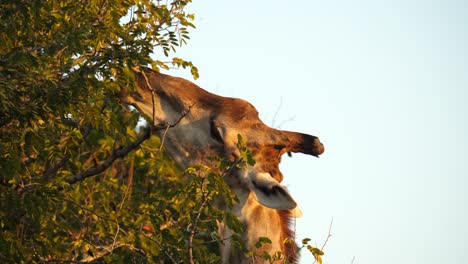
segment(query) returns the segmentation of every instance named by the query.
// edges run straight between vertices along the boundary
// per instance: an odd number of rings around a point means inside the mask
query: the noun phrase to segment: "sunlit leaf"
[[[311,241],[311,239],[309,238],[305,238],[302,240],[302,244],[305,245],[309,244],[307,243]]]

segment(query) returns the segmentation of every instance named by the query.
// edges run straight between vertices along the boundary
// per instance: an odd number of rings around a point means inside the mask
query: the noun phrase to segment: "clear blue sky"
[[[319,136],[326,146],[326,153],[319,159],[297,153],[293,158],[284,157],[281,166],[287,186],[302,208],[304,217],[297,221],[297,238],[310,237],[319,247],[325,241],[330,221],[333,217],[332,236],[325,249],[324,263],[358,263],[363,264],[426,263],[468,263],[468,3],[464,1],[441,0],[437,1],[314,1],[310,0],[282,1],[195,1],[190,7],[197,17],[197,29],[192,31],[192,41],[176,55],[192,60],[199,67],[201,78],[195,82],[207,90],[223,95],[247,99],[257,107],[264,122],[289,130],[301,131]],[[304,251],[301,263],[312,263],[312,257]]]

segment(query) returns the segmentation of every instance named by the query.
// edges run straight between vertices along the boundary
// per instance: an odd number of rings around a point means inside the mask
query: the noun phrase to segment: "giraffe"
[[[160,136],[164,136],[164,148],[171,158],[183,169],[193,165],[207,164],[209,157],[221,157],[233,161],[240,159],[240,153],[237,147],[238,135],[242,136],[255,161],[254,165],[231,171],[229,175],[224,176],[224,180],[237,196],[240,202],[231,209],[245,227],[242,237],[249,250],[260,253],[265,252],[272,255],[279,251],[288,262],[297,263],[296,244],[284,243],[286,237],[293,241],[294,233],[290,228],[292,218],[301,216],[301,212],[296,203],[285,187],[280,184],[284,176],[279,169],[280,158],[284,153],[299,152],[317,157],[324,152],[324,146],[317,137],[301,133],[274,129],[264,124],[259,118],[257,110],[248,102],[241,99],[225,97],[213,94],[184,79],[163,74],[147,68],[136,68],[132,70],[135,77],[135,89],[121,86],[120,99],[123,103],[132,105],[156,125],[169,128],[161,132]],[[261,263],[263,261],[232,250],[231,241],[227,239],[221,246],[220,253],[223,263]],[[219,233],[222,238],[229,238],[231,233],[224,223],[219,223]],[[253,244],[261,237],[269,237],[272,243],[267,243],[257,249]]]

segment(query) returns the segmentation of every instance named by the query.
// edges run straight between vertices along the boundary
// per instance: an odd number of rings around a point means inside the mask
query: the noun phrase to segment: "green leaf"
[[[271,244],[272,242],[269,238],[265,237],[260,237],[256,243],[255,242],[255,246],[257,249],[261,247],[265,244]]]
[[[321,256],[324,255],[324,252],[317,248],[310,245],[308,245],[307,248],[312,254]]]

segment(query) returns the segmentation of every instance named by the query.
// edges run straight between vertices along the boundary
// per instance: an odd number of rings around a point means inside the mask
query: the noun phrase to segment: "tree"
[[[127,68],[139,65],[150,65],[153,69],[175,67],[189,68],[196,79],[198,72],[191,62],[172,56],[176,49],[189,40],[188,29],[193,27],[194,15],[184,11],[191,0],[154,1],[146,0],[98,0],[78,1],[8,0],[2,2],[0,12],[0,157],[0,262],[12,263],[117,261],[124,262],[188,262],[198,258],[208,262],[217,262],[216,245],[216,220],[233,217],[207,205],[214,199],[223,198],[231,204],[235,198],[219,176],[202,167],[181,173],[161,151],[159,138],[152,135],[152,127],[136,130],[139,114],[120,104],[116,96],[122,85],[132,86],[132,76]]]

